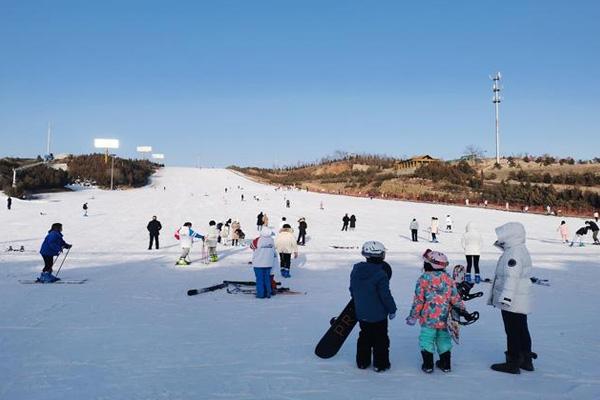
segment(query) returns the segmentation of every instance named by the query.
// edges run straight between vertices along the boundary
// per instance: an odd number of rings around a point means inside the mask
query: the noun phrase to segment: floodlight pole
[[[49,156],[50,154],[50,150],[51,132],[51,122],[48,122],[47,135],[47,150],[46,155]]]
[[[111,191],[113,190],[114,176],[114,161],[115,157],[116,156],[112,155],[111,172],[111,185],[110,189]]]
[[[499,164],[500,162],[499,136],[499,105],[501,101],[500,93],[501,89],[500,85],[501,75],[499,72],[492,78],[493,82],[493,88],[492,86],[493,94],[493,102],[495,106],[495,124],[496,146],[496,163]]]

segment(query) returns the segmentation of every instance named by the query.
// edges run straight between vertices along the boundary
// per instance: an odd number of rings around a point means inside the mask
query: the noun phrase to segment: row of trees
[[[573,172],[557,175],[552,175],[549,173],[542,173],[528,172],[519,169],[518,171],[509,171],[509,179],[524,183],[528,182],[535,183],[558,184],[592,186],[600,185],[600,176],[590,172],[582,173],[577,173]]]

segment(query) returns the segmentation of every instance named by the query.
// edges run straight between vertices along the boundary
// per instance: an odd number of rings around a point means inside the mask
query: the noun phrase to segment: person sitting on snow
[[[61,280],[52,274],[52,269],[54,262],[54,257],[58,256],[64,248],[69,249],[73,246],[65,242],[62,233],[62,223],[54,223],[49,231],[42,244],[40,251],[44,261],[44,267],[38,281],[44,283],[50,283]]]

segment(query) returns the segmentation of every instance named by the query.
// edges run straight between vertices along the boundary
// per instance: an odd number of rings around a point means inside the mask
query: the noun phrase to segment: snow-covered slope
[[[312,399],[465,399],[600,399],[600,317],[597,287],[600,278],[599,247],[570,248],[558,242],[558,218],[479,209],[353,198],[283,190],[254,183],[227,170],[165,168],[156,175],[151,186],[136,190],[109,192],[94,189],[49,195],[32,202],[13,201],[13,210],[0,209],[0,247],[25,245],[26,253],[0,253],[0,399]],[[535,287],[535,310],[529,320],[534,350],[539,353],[535,372],[512,376],[490,371],[489,365],[504,359],[505,339],[499,311],[485,305],[485,297],[468,302],[469,309],[481,311],[480,321],[462,330],[463,343],[453,349],[453,373],[426,375],[421,372],[417,328],[404,325],[421,265],[420,255],[429,245],[422,230],[420,243],[410,243],[408,225],[415,216],[424,228],[433,215],[443,223],[447,213],[455,220],[455,233],[442,233],[434,249],[446,252],[453,264],[465,262],[459,240],[467,222],[476,221],[483,233],[482,276],[490,277],[500,252],[493,247],[494,227],[511,220],[525,223],[536,276],[551,279],[552,287]],[[218,283],[224,279],[253,279],[248,248],[220,248],[221,261],[208,266],[198,262],[188,267],[174,267],[179,248],[172,232],[186,220],[202,233],[211,219],[239,218],[248,237],[254,237],[256,216],[261,211],[268,213],[271,225],[277,226],[282,216],[294,222],[301,216],[307,217],[309,241],[292,265],[292,277],[285,284],[308,295],[280,296],[267,300],[220,291],[188,298],[185,290]],[[333,250],[330,245],[359,245],[368,238],[384,241],[394,273],[391,288],[399,307],[399,317],[390,322],[392,369],[382,374],[354,367],[356,330],[335,358],[322,360],[313,355],[314,347],[328,326],[328,322],[348,301],[349,272],[353,263],[362,260],[358,250]],[[65,239],[75,245],[60,274],[65,279],[90,278],[85,285],[20,285],[17,280],[35,278],[43,266],[37,250],[52,222],[63,222]],[[156,214],[163,225],[160,251],[148,251],[146,224]],[[356,232],[340,232],[341,219],[345,212],[358,216]],[[584,221],[567,219],[572,232]],[[82,203],[89,202],[89,217],[82,217]],[[192,249],[192,260],[200,259],[200,246]],[[291,199],[291,209],[285,209],[284,197]]]

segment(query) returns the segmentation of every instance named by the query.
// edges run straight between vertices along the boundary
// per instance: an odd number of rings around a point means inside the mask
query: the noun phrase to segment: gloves
[[[416,318],[408,317],[406,319],[406,324],[410,326],[414,326],[415,325],[417,321]]]
[[[65,244],[64,248],[69,249],[73,248],[72,247],[72,244]]]
[[[389,319],[389,320],[393,320],[395,318],[396,314],[395,313],[391,313],[388,315]]]

